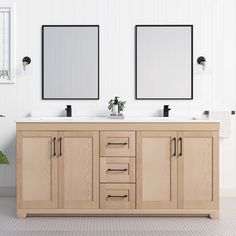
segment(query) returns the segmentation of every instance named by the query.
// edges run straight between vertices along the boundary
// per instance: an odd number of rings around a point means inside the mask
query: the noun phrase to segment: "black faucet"
[[[72,109],[71,105],[67,105],[66,109],[65,107],[66,113],[66,117],[72,117]]]
[[[163,114],[164,117],[169,117],[169,112],[171,109],[170,110],[169,105],[164,105]]]

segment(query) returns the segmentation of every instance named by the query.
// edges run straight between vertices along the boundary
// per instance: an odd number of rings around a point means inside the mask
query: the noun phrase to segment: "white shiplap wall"
[[[0,148],[6,152],[11,162],[11,166],[0,166],[0,186],[15,186],[15,120],[27,115],[32,111],[43,111],[50,115],[60,114],[66,104],[72,104],[74,114],[87,116],[94,115],[103,115],[107,112],[106,108],[108,99],[114,96],[118,95],[127,101],[126,115],[154,115],[165,103],[170,105],[173,115],[200,115],[205,110],[230,110],[236,108],[236,29],[235,25],[236,19],[236,0],[230,0],[103,0],[15,0],[16,13],[15,24],[15,63],[16,85],[0,85],[0,112],[8,117],[0,119]],[[207,69],[203,74],[196,63],[194,69],[194,101],[135,101],[134,96],[134,24],[194,24],[194,62],[198,56],[203,55],[207,57]],[[41,24],[100,24],[100,88],[101,97],[99,101],[73,101],[69,102],[59,101],[41,101]],[[232,135],[230,139],[221,140],[221,188],[236,188],[236,118],[232,115]],[[21,61],[26,54],[32,58],[32,63],[23,74]]]

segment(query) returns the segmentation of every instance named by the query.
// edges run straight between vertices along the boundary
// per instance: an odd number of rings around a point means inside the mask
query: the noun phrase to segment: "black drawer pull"
[[[107,198],[124,198],[128,197],[128,195],[108,195]]]
[[[106,170],[109,172],[114,172],[112,171],[117,172],[115,171],[120,172],[128,171],[128,169],[124,168],[126,169],[110,169],[110,168]]]
[[[121,143],[116,143],[108,142],[108,145],[127,145],[128,143],[127,142]]]

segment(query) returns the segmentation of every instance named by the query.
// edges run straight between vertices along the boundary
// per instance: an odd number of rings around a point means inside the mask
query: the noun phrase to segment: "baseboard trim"
[[[14,187],[0,187],[0,197],[15,197],[16,195],[16,188]]]
[[[236,197],[236,189],[234,188],[230,189],[232,188],[228,189],[223,188],[225,189],[220,189],[220,197],[226,197],[224,198],[231,197]]]

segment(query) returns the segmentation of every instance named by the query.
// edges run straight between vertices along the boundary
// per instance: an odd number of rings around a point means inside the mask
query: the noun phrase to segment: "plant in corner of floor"
[[[3,151],[0,151],[0,164],[9,164],[9,160],[8,160],[6,155],[1,152]]]
[[[124,111],[125,107],[126,101],[118,101],[118,108],[119,112],[120,112]],[[109,99],[111,100],[107,103],[109,104],[108,107],[109,110],[112,111],[113,106],[115,99]]]
[[[8,160],[6,155],[1,152],[3,151],[0,151],[0,164],[9,164],[9,160]],[[0,117],[5,117],[5,116],[0,114]]]

